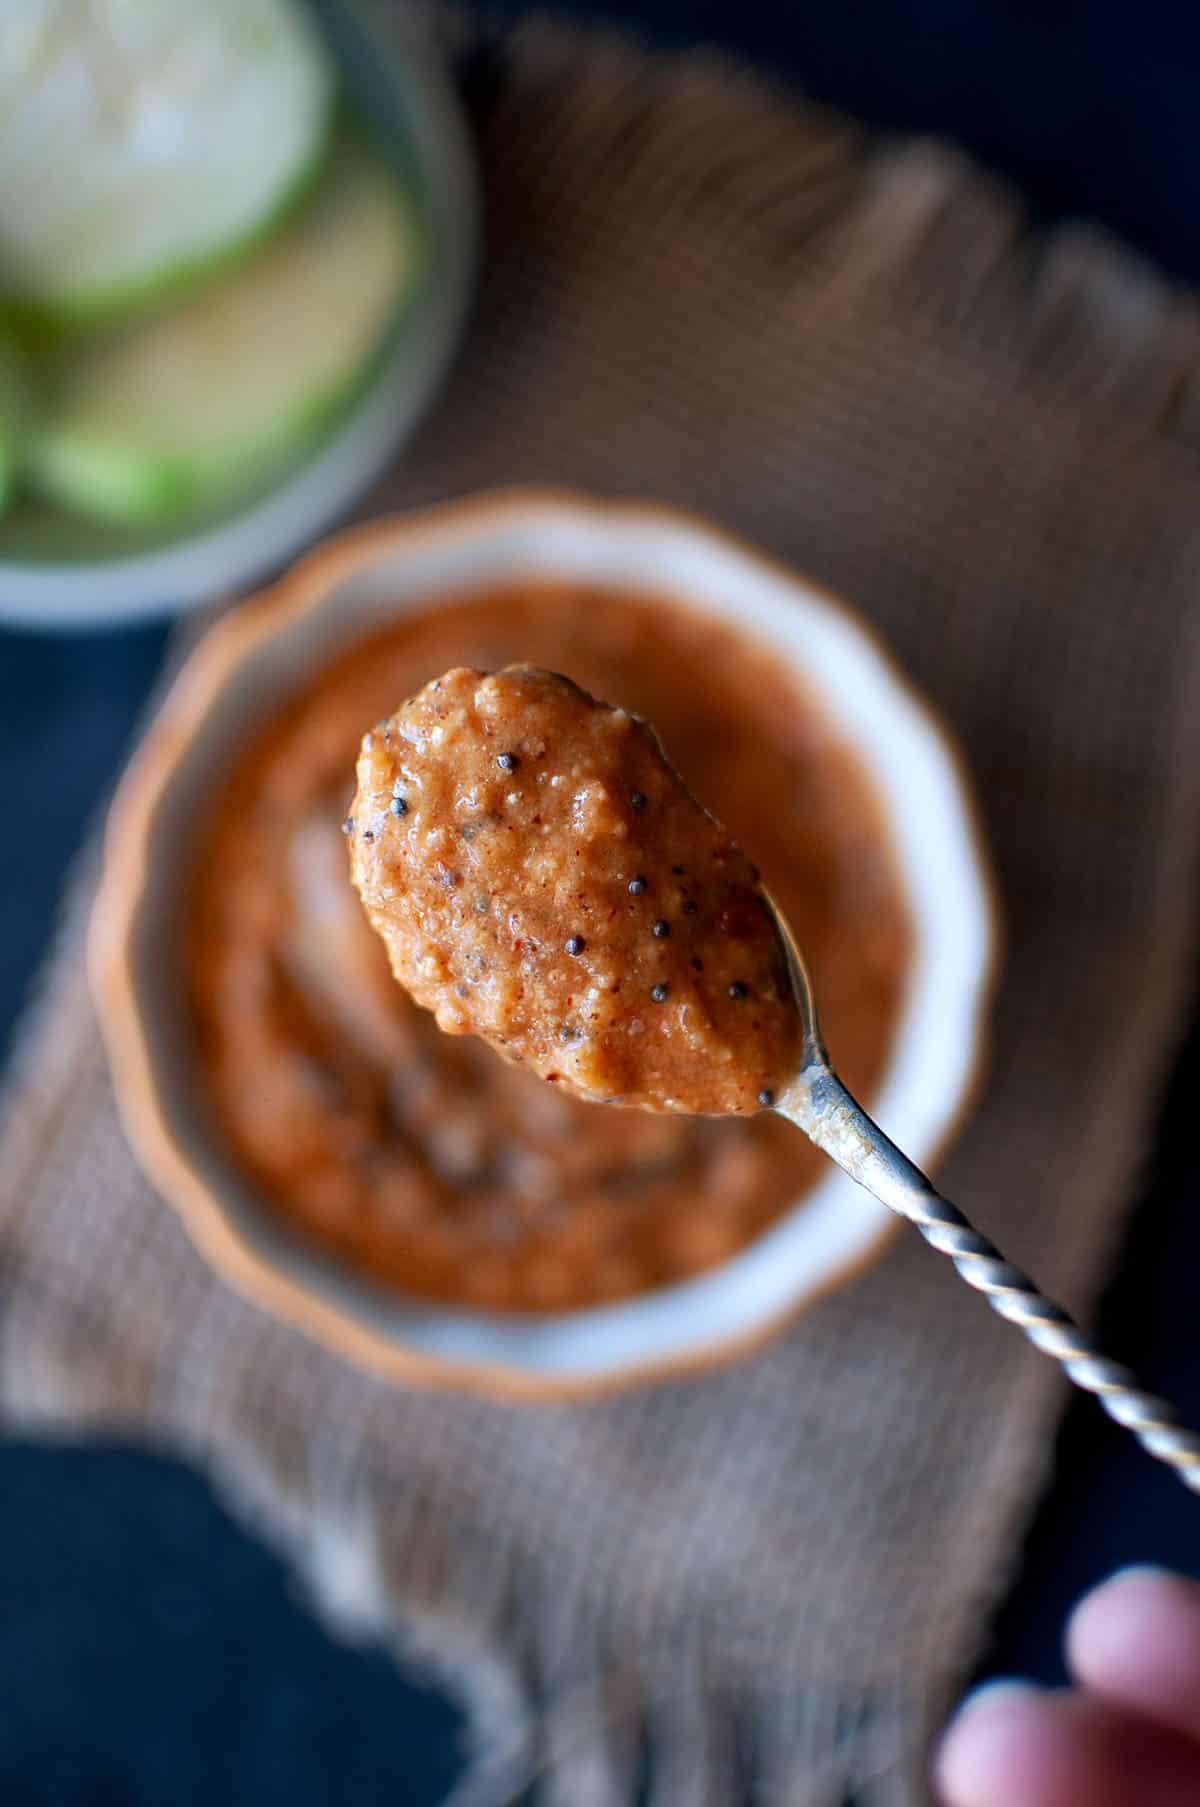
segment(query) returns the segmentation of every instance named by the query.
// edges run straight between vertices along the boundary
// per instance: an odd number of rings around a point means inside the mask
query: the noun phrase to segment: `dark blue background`
[[[456,1769],[457,1716],[442,1699],[407,1682],[381,1654],[334,1646],[296,1598],[283,1567],[231,1524],[202,1480],[175,1463],[134,1449],[0,1446],[0,1798],[37,1807],[173,1807],[201,1803],[433,1807]],[[1106,222],[1185,280],[1200,277],[1200,8],[1151,0],[1135,8],[1078,0],[806,0],[631,0],[601,8],[583,2],[573,10],[622,18],[663,41],[714,40],[802,81],[815,93],[882,125],[950,133],[1021,185],[1040,216],[1085,213]],[[0,1038],[5,1041],[48,936],[64,871],[110,785],[164,651],[162,630],[68,638],[0,634],[0,794],[5,798],[4,881],[0,889]],[[1124,1561],[1159,1560],[1200,1573],[1197,1503],[1082,1401],[1068,1414],[1054,1478],[985,1666],[1059,1676],[1058,1638],[1067,1605],[1089,1581]],[[1200,1255],[1200,1159],[1188,1143],[1200,1075],[1200,1035],[1191,1038],[1165,1106],[1126,1260],[1104,1312],[1108,1345],[1200,1419],[1200,1350],[1192,1333]]]

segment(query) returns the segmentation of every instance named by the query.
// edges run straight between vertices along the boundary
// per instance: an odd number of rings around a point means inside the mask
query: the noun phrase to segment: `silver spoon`
[[[811,978],[795,936],[769,893],[765,893],[783,945],[804,1033],[801,1067],[774,1105],[775,1110],[799,1128],[854,1180],[894,1212],[912,1222],[931,1246],[950,1257],[963,1280],[983,1294],[996,1313],[1018,1326],[1038,1349],[1057,1360],[1075,1385],[1095,1395],[1110,1418],[1133,1433],[1148,1453],[1173,1467],[1188,1488],[1200,1493],[1200,1436],[1181,1425],[1173,1406],[1139,1387],[1131,1370],[1104,1356],[1062,1308],[1046,1298],[1023,1272],[1011,1264],[880,1130],[836,1076],[823,1043]]]
[[[609,798],[626,797],[631,822],[645,810],[651,793],[673,801],[672,821],[687,845],[742,864],[730,869],[731,897],[756,882],[752,866],[690,793],[646,723],[594,699],[567,678],[519,664],[489,676],[464,667],[448,672],[402,705],[392,748],[390,722],[363,739],[351,829],[357,820],[371,823],[352,843],[352,876],[374,927],[385,937],[397,977],[459,1032],[474,1029],[510,1060],[519,1059],[585,1097],[593,1076],[603,1097],[612,1074],[603,1061],[570,1076],[548,1065],[544,1040],[558,992],[535,976],[528,986],[522,974],[524,935],[515,939],[488,926],[495,912],[459,917],[447,907],[439,864],[430,857],[428,833],[412,838],[412,807],[407,794],[424,776],[404,768],[416,749],[458,787],[468,780],[471,795],[521,765],[516,752],[496,752],[478,718],[481,705],[508,726],[529,711],[541,737],[556,740],[576,781],[584,774]],[[1150,1454],[1172,1466],[1190,1489],[1200,1493],[1200,1436],[1182,1427],[1170,1405],[1139,1388],[1130,1370],[1104,1357],[1061,1307],[1051,1302],[950,1204],[869,1118],[834,1073],[823,1044],[811,978],[795,937],[769,893],[760,888],[781,943],[802,1034],[798,1070],[776,1097],[761,1091],[758,1099],[797,1126],[858,1184],[916,1227],[934,1248],[950,1256],[961,1277],[1042,1351],[1058,1360],[1073,1383],[1098,1397],[1109,1417],[1131,1431]],[[505,800],[518,811],[507,832],[537,823],[544,849],[572,856],[571,885],[584,908],[589,888],[611,882],[609,828],[582,832],[568,786],[554,804],[534,788],[524,803],[519,789]],[[743,1071],[732,1092],[712,1086],[707,1072],[665,1098],[661,1073],[651,1061],[638,1084],[629,1086],[625,1065],[617,1064],[628,1105],[708,1112],[738,1108],[745,1095]],[[470,1020],[471,985],[453,981],[454,1004],[447,1005],[453,962],[442,937],[448,933],[467,963],[478,953],[484,973],[497,966],[521,1006],[500,1035],[493,1017]],[[485,890],[503,895],[532,921],[536,945],[550,947],[563,930],[543,879],[530,886],[509,851],[490,872]],[[794,1033],[785,998],[775,992],[771,1011],[786,1040],[772,1049],[771,1064],[789,1059]],[[759,943],[754,950],[775,983],[776,948]],[[585,950],[586,937],[572,934],[563,947],[572,959]],[[669,985],[651,987],[655,1003],[666,1001]],[[653,926],[659,941],[671,934],[666,920]],[[747,995],[742,984],[730,986],[730,996]],[[764,1056],[773,1036],[764,1029]]]

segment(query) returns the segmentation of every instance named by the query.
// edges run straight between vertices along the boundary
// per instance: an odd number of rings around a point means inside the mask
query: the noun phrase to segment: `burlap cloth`
[[[980,789],[1009,931],[988,1084],[943,1180],[1014,1255],[1085,1315],[1109,1263],[1190,994],[1200,828],[1200,332],[1193,307],[1086,231],[1033,236],[1011,199],[942,147],[886,144],[699,54],[664,61],[540,21],[476,46],[464,68],[488,186],[489,255],[473,332],[452,384],[374,505],[409,504],[504,480],[549,480],[677,500],[712,514],[858,601],[962,736]],[[920,1802],[924,1741],[975,1651],[1048,1461],[1061,1384],[914,1236],[757,1357],[724,1372],[588,1406],[515,1408],[377,1383],[241,1301],[214,1278],[133,1166],[118,1128],[80,961],[83,879],[9,1085],[0,1205],[2,1391],[11,1423],[138,1432],[194,1458],[310,1576],[316,1596],[347,1626],[376,1632],[452,1680],[473,1709],[474,1767],[456,1805],[505,1802],[533,1777],[549,1803],[626,1807],[648,1751],[656,1807],[722,1807],[743,1797],[804,1807]]]

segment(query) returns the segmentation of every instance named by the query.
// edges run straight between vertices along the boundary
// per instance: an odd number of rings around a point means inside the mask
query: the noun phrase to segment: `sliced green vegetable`
[[[33,414],[33,388],[25,362],[15,345],[5,337],[0,337],[0,512],[7,506],[22,462]]]
[[[222,503],[274,472],[311,442],[358,387],[416,273],[417,241],[413,214],[391,171],[367,148],[347,139],[338,145],[320,185],[302,212],[253,257],[191,299],[150,320],[102,334],[77,349],[61,373],[58,392],[31,454],[30,479],[51,499],[82,514],[117,524],[150,526]]]
[[[9,0],[0,4],[0,302],[36,321],[89,322],[180,291],[264,233],[315,169],[328,136],[334,86],[332,63],[307,12],[296,0]]]

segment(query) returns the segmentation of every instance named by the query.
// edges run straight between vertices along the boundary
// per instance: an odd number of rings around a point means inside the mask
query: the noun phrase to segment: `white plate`
[[[414,428],[447,369],[465,323],[476,265],[479,204],[471,150],[458,102],[438,62],[415,32],[405,32],[400,12],[383,27],[367,5],[326,5],[319,7],[358,112],[414,197],[420,215],[427,262],[418,290],[402,307],[377,375],[335,430],[271,489],[201,524],[161,534],[117,533],[24,501],[0,519],[0,622],[46,630],[128,623],[173,613],[244,587],[278,567],[340,517],[381,472]]]

